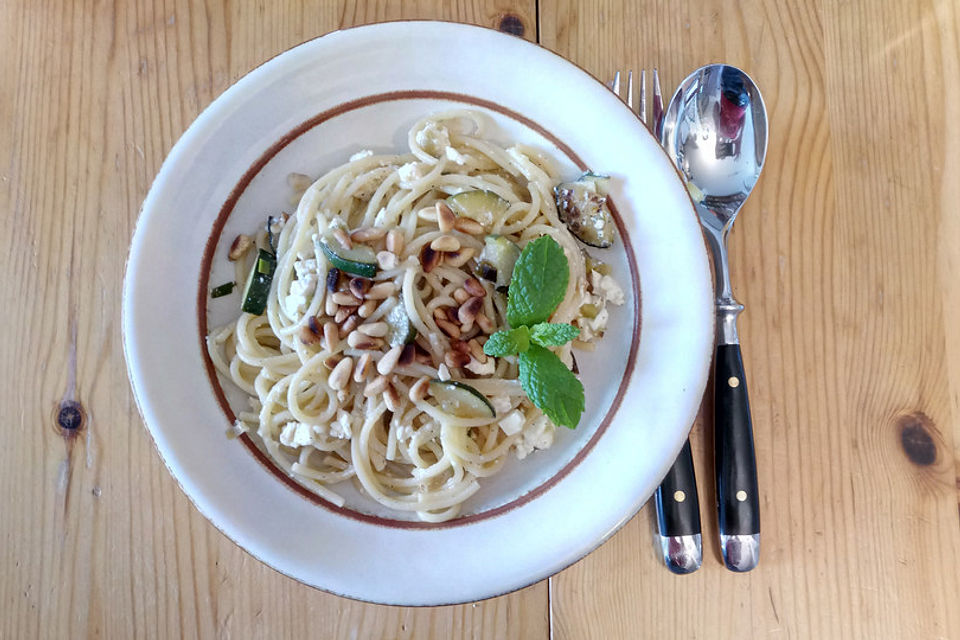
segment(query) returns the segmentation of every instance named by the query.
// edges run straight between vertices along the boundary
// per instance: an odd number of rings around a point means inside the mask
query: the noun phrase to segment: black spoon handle
[[[758,556],[760,525],[758,485],[752,425],[745,373],[739,344],[722,344],[717,347],[715,370],[715,458],[719,526],[725,562],[730,569],[746,572],[754,567]]]
[[[701,534],[701,525],[695,472],[689,440],[684,443],[678,456],[656,492],[656,502],[660,535],[664,537]]]

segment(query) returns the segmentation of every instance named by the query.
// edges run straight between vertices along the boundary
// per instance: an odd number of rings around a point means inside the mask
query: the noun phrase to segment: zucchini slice
[[[449,197],[446,200],[452,211],[458,215],[473,219],[485,226],[491,225],[495,218],[506,213],[510,206],[508,202],[492,191],[482,190],[471,190],[462,192]]]
[[[258,255],[251,268],[244,290],[241,311],[261,316],[265,310],[275,269],[277,264],[275,255],[264,249],[260,249]]]
[[[497,235],[488,235],[485,239],[485,246],[478,257],[475,272],[477,276],[495,283],[497,290],[504,290],[509,286],[515,264],[521,253],[520,248],[508,238]]]
[[[376,252],[369,246],[359,244],[348,250],[344,247],[329,233],[318,239],[317,244],[333,266],[342,271],[364,277],[371,278],[377,274],[377,265]]]
[[[388,326],[387,338],[388,342],[391,346],[395,346],[409,344],[413,342],[417,335],[417,331],[411,322],[404,305],[401,301],[393,307],[386,317],[385,320]]]
[[[472,386],[458,381],[442,381],[438,379],[432,379],[429,384],[430,393],[438,400],[441,410],[461,418],[494,418],[496,413],[492,405],[486,397]]]
[[[573,234],[585,244],[599,248],[606,248],[612,245],[616,236],[616,227],[607,203],[605,188],[608,177],[587,172],[575,181],[557,185],[554,189],[554,193],[559,216]]]

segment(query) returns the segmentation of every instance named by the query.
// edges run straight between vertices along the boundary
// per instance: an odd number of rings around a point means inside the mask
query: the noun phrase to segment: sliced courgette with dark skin
[[[377,271],[377,264],[376,253],[370,246],[358,244],[349,249],[344,248],[332,235],[328,233],[316,241],[319,247],[333,266],[341,271],[369,278],[375,277]]]
[[[477,264],[475,270],[476,275],[482,278],[495,283],[496,288],[502,290],[509,286],[515,264],[521,253],[520,248],[506,237],[497,235],[490,235],[485,238],[484,247],[477,259]]]
[[[388,342],[391,346],[395,346],[409,344],[413,342],[417,335],[417,331],[411,322],[404,305],[401,301],[393,307],[386,317],[385,320],[388,326],[387,338]]]
[[[495,218],[504,215],[511,204],[492,191],[482,190],[471,190],[456,194],[447,198],[447,203],[453,212],[458,215],[473,219],[485,226],[491,225]]]
[[[244,290],[241,311],[261,316],[265,310],[276,265],[276,256],[265,249],[260,249],[258,255],[251,268]]]
[[[494,418],[496,413],[491,403],[485,396],[472,386],[458,381],[444,381],[437,379],[432,379],[429,384],[430,393],[439,403],[441,409],[445,412],[461,418],[469,419],[474,418]]]
[[[585,244],[599,248],[606,248],[612,245],[616,236],[616,227],[607,203],[605,188],[608,177],[586,172],[576,181],[558,184],[554,189],[555,198],[559,216],[573,234]]]

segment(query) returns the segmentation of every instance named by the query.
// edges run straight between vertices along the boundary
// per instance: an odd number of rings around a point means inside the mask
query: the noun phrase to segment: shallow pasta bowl
[[[520,588],[555,573],[595,548],[632,517],[654,490],[684,441],[705,387],[713,338],[711,277],[701,231],[685,189],[668,158],[628,108],[591,76],[544,48],[485,28],[438,22],[396,22],[338,31],[298,46],[256,68],[210,104],[175,145],[147,195],[132,243],[124,287],[123,314],[124,347],[135,398],[164,463],[199,510],[222,532],[261,561],[309,585],[352,598],[400,605],[433,605],[481,599]],[[249,439],[229,440],[224,436],[241,396],[217,379],[203,348],[205,329],[236,316],[236,309],[209,298],[209,287],[233,278],[224,250],[233,237],[262,223],[265,214],[289,206],[286,176],[293,171],[317,176],[363,148],[394,153],[404,148],[406,131],[420,116],[453,107],[468,107],[488,114],[491,138],[541,147],[572,177],[586,167],[609,174],[621,238],[602,255],[627,291],[627,303],[616,310],[597,350],[578,357],[588,408],[577,430],[561,430],[554,447],[509,463],[464,505],[463,517],[441,524],[420,523],[385,512],[356,493],[341,508],[325,502],[273,467]]]

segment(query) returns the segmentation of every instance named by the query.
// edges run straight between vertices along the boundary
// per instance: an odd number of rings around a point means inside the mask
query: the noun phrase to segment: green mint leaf
[[[507,320],[512,327],[535,324],[547,320],[563,299],[569,280],[569,269],[567,260],[560,245],[551,237],[546,235],[528,243],[524,248],[514,267],[508,293]]]
[[[530,334],[529,330],[525,325],[518,328],[504,331],[499,331],[490,336],[490,337],[484,345],[484,353],[489,356],[500,357],[508,355],[517,354],[526,351],[530,344]]]
[[[557,425],[576,428],[585,406],[584,389],[582,384],[554,353],[536,344],[530,344],[529,349],[519,355],[519,379],[528,398],[553,422]]]
[[[534,342],[542,346],[561,346],[578,337],[580,333],[580,329],[569,324],[563,323],[540,323],[533,326],[530,331],[530,339]]]

